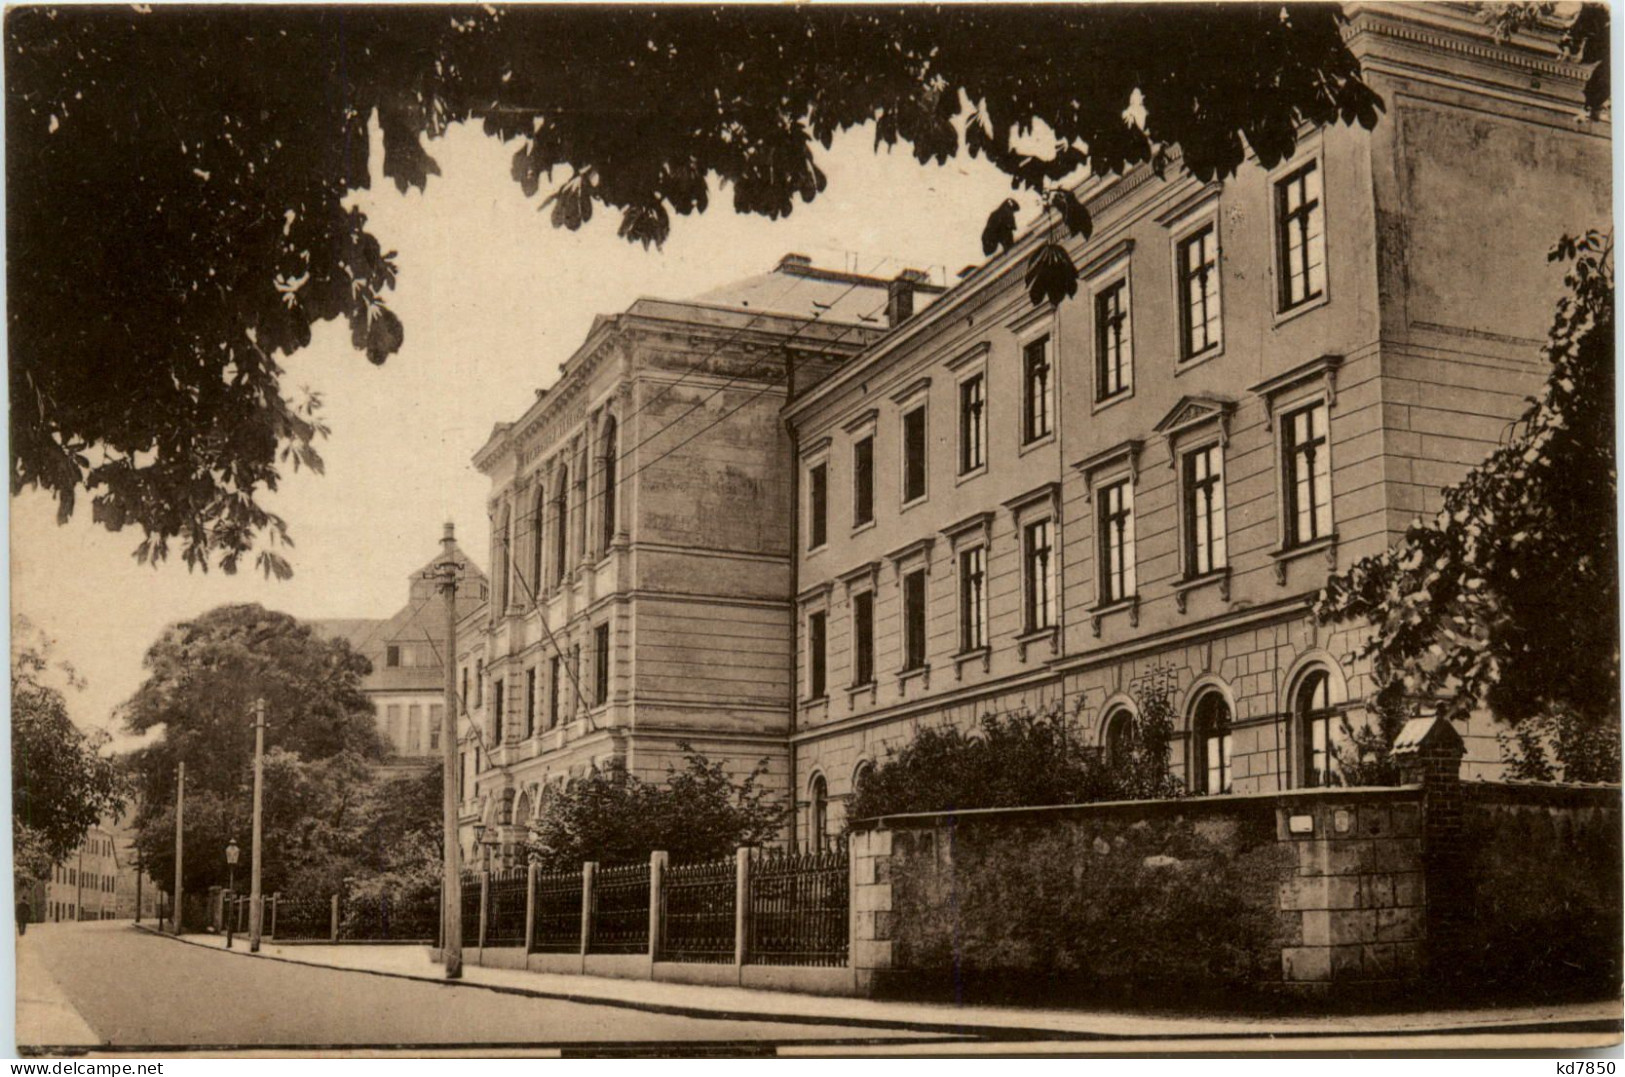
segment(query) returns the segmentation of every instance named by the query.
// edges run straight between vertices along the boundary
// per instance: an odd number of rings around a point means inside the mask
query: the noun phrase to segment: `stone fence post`
[[[656,850],[651,852],[649,884],[650,888],[648,939],[648,951],[651,962],[658,960],[663,941],[662,936],[664,925],[664,877],[668,861],[668,852]]]
[[[480,877],[480,899],[479,932],[478,936],[479,946],[482,951],[486,946],[486,942],[489,918],[490,882],[490,870],[482,870]]]
[[[734,964],[737,972],[748,961],[749,952],[751,851],[747,846],[736,849],[735,939]]]
[[[1463,740],[1450,721],[1434,714],[1408,720],[1393,744],[1392,756],[1399,769],[1402,783],[1422,786],[1422,858],[1426,904],[1427,964],[1435,975],[1448,976],[1457,963],[1449,959],[1474,917],[1473,883],[1465,869],[1462,842],[1463,796],[1459,772],[1465,752]]]
[[[336,943],[339,938],[340,914],[340,899],[338,894],[332,894],[330,900],[330,941]]]
[[[527,871],[527,885],[525,931],[523,946],[524,954],[529,955],[532,951],[536,905],[536,894],[538,882],[539,865],[535,863],[529,863]]]
[[[582,866],[582,893],[581,924],[579,952],[584,959],[587,953],[592,935],[595,910],[595,883],[597,862],[584,862]]]
[[[894,966],[893,935],[892,853],[893,833],[885,828],[854,832],[849,839],[849,903],[850,915],[849,958],[859,996],[875,993],[877,979],[882,979]]]

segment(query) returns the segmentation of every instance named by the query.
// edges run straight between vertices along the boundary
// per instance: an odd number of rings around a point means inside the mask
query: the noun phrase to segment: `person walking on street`
[[[26,934],[26,928],[29,922],[31,914],[31,907],[26,900],[19,900],[16,906],[16,917],[17,929],[19,936]]]

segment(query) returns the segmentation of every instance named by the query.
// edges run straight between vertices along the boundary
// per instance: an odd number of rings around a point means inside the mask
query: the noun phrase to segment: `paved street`
[[[554,1045],[638,1042],[683,1044],[690,1048],[708,1044],[871,1043],[935,1038],[914,1033],[861,1027],[669,1015],[613,1006],[539,999],[483,990],[249,958],[149,935],[124,922],[37,925],[18,941],[20,978],[19,995],[50,1013],[49,1023],[19,1021],[19,1042],[28,1047],[30,1030],[73,1028],[72,1016],[49,1004],[50,978],[98,1043],[119,1047],[380,1045]],[[49,1044],[50,1032],[35,1033]]]

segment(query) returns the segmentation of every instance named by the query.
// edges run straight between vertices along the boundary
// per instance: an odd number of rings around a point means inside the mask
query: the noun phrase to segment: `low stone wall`
[[[878,995],[931,995],[965,1000],[1033,994],[1154,1000],[1173,996],[1225,998],[1263,988],[1307,989],[1359,982],[1366,991],[1400,986],[1420,965],[1423,926],[1419,788],[1335,790],[896,817],[854,837],[854,965],[859,989]]]
[[[1310,994],[1337,1001],[1396,999],[1435,1003],[1614,995],[1620,987],[1622,936],[1621,788],[1460,781],[1461,740],[1445,722],[1419,718],[1395,742],[1404,786],[899,816],[870,821],[853,836],[853,971],[857,991],[881,996],[1166,1002],[1205,999],[1233,1005],[1245,999]]]

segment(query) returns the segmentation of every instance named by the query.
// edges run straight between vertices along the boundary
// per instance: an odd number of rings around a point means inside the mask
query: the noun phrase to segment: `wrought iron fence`
[[[482,892],[479,873],[465,871],[461,880],[461,909],[462,945],[466,947],[478,947],[480,943],[480,925]]]
[[[649,904],[650,894],[650,865],[643,863],[600,869],[595,876],[593,902],[594,911],[592,933],[587,950],[593,953],[645,953],[648,948]]]
[[[839,847],[832,851],[801,854],[767,853],[756,856],[751,864],[748,961],[755,964],[837,966],[847,964],[849,943],[848,887],[849,863],[845,848]]]
[[[331,899],[326,897],[316,898],[279,898],[276,907],[274,930],[276,939],[290,941],[327,940],[331,938]]]
[[[583,875],[579,869],[573,872],[542,872],[537,875],[531,945],[531,951],[577,953],[580,947]]]
[[[421,942],[432,944],[438,939],[439,894],[436,890],[409,894],[344,900],[340,904],[339,940],[349,942]]]
[[[708,862],[668,866],[664,876],[662,903],[663,930],[659,958],[664,961],[703,962],[730,962],[734,959],[736,923],[736,861],[730,858]]]
[[[487,913],[485,945],[489,947],[516,947],[525,945],[526,912],[528,881],[527,868],[517,868],[494,872],[489,876],[487,890]]]

